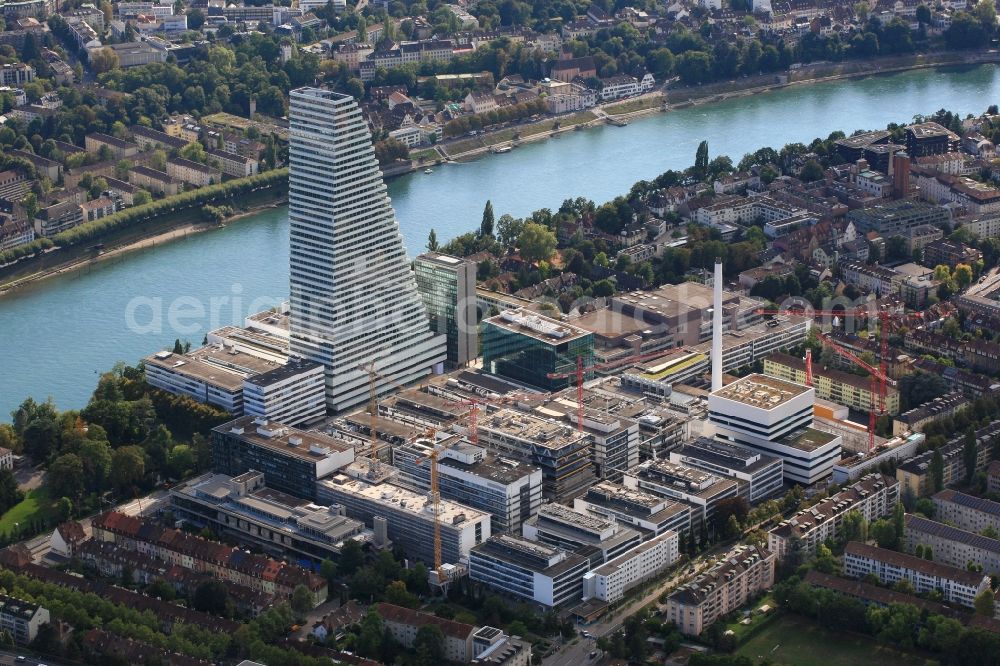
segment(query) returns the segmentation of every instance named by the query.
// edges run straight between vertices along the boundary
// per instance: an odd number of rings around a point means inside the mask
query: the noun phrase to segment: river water
[[[627,191],[634,182],[692,164],[698,143],[707,138],[711,157],[726,153],[736,160],[758,148],[823,137],[836,130],[873,129],[945,108],[963,114],[981,112],[1000,99],[1000,70],[992,64],[972,67],[929,70],[808,85],[650,116],[623,127],[604,127],[575,132],[468,163],[434,167],[434,174],[415,173],[392,180],[388,186],[410,255],[421,252],[432,227],[441,241],[478,227],[485,200],[491,199],[498,217],[506,211],[520,217],[540,207],[557,208],[565,198],[582,196],[601,203]],[[285,208],[276,208],[220,228],[97,265],[91,269],[39,282],[0,299],[0,420],[29,394],[40,401],[51,395],[61,409],[83,407],[101,373],[120,360],[131,363],[182,338],[197,346],[208,329],[242,320],[247,313],[270,305],[287,295],[287,221]]]

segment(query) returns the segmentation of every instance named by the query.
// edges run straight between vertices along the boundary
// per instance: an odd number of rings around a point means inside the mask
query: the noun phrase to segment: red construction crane
[[[478,445],[477,418],[480,406],[503,405],[521,402],[549,400],[551,396],[547,393],[522,393],[518,394],[510,394],[493,398],[472,398],[465,400],[445,400],[446,404],[460,406],[469,407],[468,418],[468,438],[473,445]]]
[[[825,334],[817,332],[817,337],[832,349],[868,372],[871,378],[871,395],[869,415],[869,452],[874,448],[877,417],[885,414],[886,391],[887,385],[890,381],[883,371],[868,363],[853,353],[837,344]]]

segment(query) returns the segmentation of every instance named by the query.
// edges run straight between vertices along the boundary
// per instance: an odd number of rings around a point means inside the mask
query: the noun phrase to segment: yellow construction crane
[[[430,483],[430,498],[434,514],[434,527],[433,531],[434,547],[434,566],[433,570],[437,575],[437,583],[443,587],[446,581],[446,575],[443,569],[440,517],[440,491],[438,473],[438,460],[439,454],[451,447],[437,448],[435,439],[436,431],[431,428],[426,431],[425,435],[431,442],[431,450],[427,456],[416,461],[418,465],[429,460]]]

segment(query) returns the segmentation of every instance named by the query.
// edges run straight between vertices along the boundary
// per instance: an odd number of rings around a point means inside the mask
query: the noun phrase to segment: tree
[[[315,600],[313,594],[305,585],[299,584],[293,590],[290,601],[291,608],[302,618],[315,606]]]
[[[898,538],[895,526],[891,521],[881,519],[874,522],[871,526],[870,531],[872,536],[880,548],[895,549],[898,544]]]
[[[498,219],[496,227],[497,231],[497,239],[504,247],[510,247],[514,245],[519,237],[524,226],[524,220],[515,218],[508,214],[504,214]]]
[[[210,580],[199,584],[192,597],[192,607],[196,610],[217,615],[229,615],[229,596],[227,587],[223,582],[216,580]]]
[[[416,663],[420,666],[436,666],[444,661],[444,637],[440,628],[436,625],[425,625],[418,630],[413,645],[417,655]]]
[[[977,450],[977,441],[974,431],[971,429],[965,432],[963,448],[963,459],[965,467],[966,477],[966,483],[970,483],[976,472]]]
[[[853,541],[866,541],[868,534],[868,527],[867,522],[862,514],[856,510],[851,510],[842,518],[841,538],[844,542]]]
[[[943,457],[939,448],[934,450],[930,464],[930,469],[934,493],[940,491],[943,487],[944,464]]]
[[[439,246],[436,233],[434,229],[432,228],[429,233],[427,242],[426,246],[429,252],[435,252],[438,250]]]
[[[416,607],[419,603],[417,597],[409,592],[405,583],[401,580],[397,580],[392,582],[386,587],[385,596],[387,602],[400,606],[412,608]]]
[[[696,178],[700,180],[705,178],[708,174],[709,162],[708,142],[704,140],[699,143],[696,153],[692,174]]]
[[[140,188],[135,191],[133,195],[133,206],[139,206],[147,204],[152,201],[152,197],[150,193],[145,190]]]
[[[19,488],[12,471],[8,469],[0,470],[0,513],[4,513],[12,507],[21,502],[24,498],[24,494]]]
[[[492,237],[495,223],[493,206],[491,200],[487,200],[484,209],[480,229],[480,237]]]
[[[68,453],[57,457],[49,467],[47,480],[56,497],[64,496],[73,499],[77,498],[82,494],[84,487],[84,465],[78,454]]]
[[[523,260],[532,264],[536,262],[550,259],[556,248],[557,241],[554,233],[546,227],[529,221],[524,226],[518,238],[518,247]]]
[[[959,289],[963,289],[971,284],[973,277],[973,270],[969,265],[960,263],[956,265],[953,277]]]
[[[111,458],[110,471],[110,480],[113,486],[119,490],[124,491],[129,489],[143,478],[145,474],[145,455],[142,447],[133,445],[119,448],[113,451]]]
[[[825,173],[823,168],[816,160],[808,160],[802,168],[799,175],[799,179],[807,183],[817,181],[823,178]]]
[[[974,601],[975,614],[993,618],[995,611],[995,597],[994,593],[990,588],[977,595]]]
[[[923,3],[917,6],[915,16],[918,22],[922,26],[929,25],[931,22],[931,10],[927,5]]]
[[[337,568],[338,573],[342,576],[351,576],[361,567],[364,561],[364,556],[361,545],[357,540],[349,539],[342,548]]]
[[[176,338],[173,347],[172,352],[179,355],[184,353],[183,345],[179,338]]]
[[[192,30],[200,30],[205,22],[205,14],[198,8],[192,8],[187,14],[188,27]]]
[[[730,515],[726,523],[725,530],[725,538],[730,539],[734,539],[740,536],[741,532],[740,525],[735,515]]]
[[[116,52],[111,48],[106,47],[95,50],[89,53],[89,59],[91,67],[95,74],[100,74],[114,70],[118,68],[120,64],[119,58]]]
[[[207,153],[204,147],[201,143],[196,141],[197,142],[192,142],[180,149],[179,156],[188,160],[200,163],[205,163],[207,159]]]

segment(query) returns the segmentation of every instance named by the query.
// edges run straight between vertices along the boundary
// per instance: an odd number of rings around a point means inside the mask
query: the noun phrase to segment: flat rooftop
[[[811,452],[828,445],[836,439],[837,435],[819,430],[814,428],[806,428],[792,433],[779,440],[780,444],[806,452]]]
[[[728,385],[716,391],[713,395],[761,409],[770,410],[780,406],[812,389],[806,386],[758,374],[751,374]]]
[[[351,479],[342,473],[319,482],[326,486],[388,508],[408,513],[425,520],[434,520],[433,504],[428,494],[419,493],[387,482],[372,484],[356,479]],[[458,526],[481,519],[489,519],[489,514],[445,499],[440,499],[438,519],[445,525]]]
[[[507,310],[493,317],[483,320],[483,324],[489,324],[509,331],[514,332],[551,345],[560,345],[590,335],[590,332],[526,310]]]
[[[236,390],[242,387],[243,380],[282,367],[279,363],[248,353],[230,349],[221,349],[215,346],[206,346],[186,354],[176,354],[166,351],[158,352],[149,356],[144,359],[146,364],[230,390]]]
[[[502,409],[485,417],[479,416],[478,425],[480,429],[493,430],[503,435],[529,442],[533,446],[556,449],[575,444],[586,438],[587,435],[579,433],[576,428],[566,423],[561,423],[510,409]]]
[[[313,461],[319,460],[331,455],[355,449],[354,445],[344,440],[314,431],[305,431],[281,424],[270,422],[260,417],[244,416],[212,429],[217,433],[236,436],[257,446],[261,446],[286,455]]]

